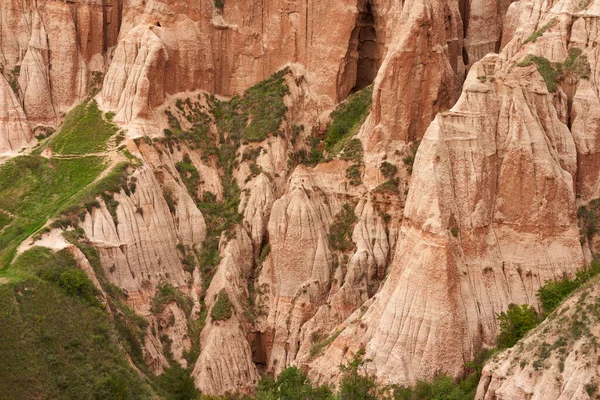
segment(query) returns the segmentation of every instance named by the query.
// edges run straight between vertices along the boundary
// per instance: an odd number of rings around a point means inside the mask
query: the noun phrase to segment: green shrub
[[[211,318],[215,321],[222,321],[230,319],[232,315],[232,304],[226,291],[225,290],[221,290],[218,295],[217,300],[213,305],[211,312]]]
[[[362,144],[359,139],[354,138],[349,141],[344,147],[342,152],[340,158],[347,161],[353,161],[357,163],[361,163],[363,152]]]
[[[331,154],[337,154],[344,146],[345,142],[356,133],[366,118],[370,110],[372,95],[372,85],[362,90],[349,96],[344,102],[340,103],[336,109],[331,113],[332,122],[327,129],[324,140],[325,149]]]
[[[191,299],[186,295],[180,292],[180,291],[170,284],[164,284],[157,287],[156,292],[151,304],[151,310],[154,314],[158,314],[165,310],[166,305],[172,302],[176,302],[186,315],[190,314],[192,309],[193,303]]]
[[[386,161],[384,161],[380,166],[380,170],[385,179],[389,179],[393,178],[397,173],[398,170],[396,166]]]
[[[537,294],[541,302],[545,314],[548,315],[558,307],[562,302],[566,298],[584,283],[588,281],[593,277],[600,273],[600,263],[593,260],[589,267],[578,271],[574,279],[566,277],[560,280],[552,281],[548,281],[542,286],[538,290]]]
[[[176,168],[179,173],[184,184],[188,192],[192,197],[198,201],[197,195],[198,187],[200,183],[200,175],[196,167],[192,163],[189,155],[185,154],[182,161],[176,164]]]
[[[378,386],[374,378],[368,374],[365,366],[370,360],[364,360],[365,349],[363,348],[358,351],[348,363],[340,366],[341,376],[339,394],[339,398],[346,400],[378,400]]]
[[[309,378],[304,375],[296,366],[291,366],[282,371],[276,380],[267,377],[263,377],[258,385],[255,398],[257,400],[303,400],[307,399],[316,400],[334,400],[333,394],[330,388],[326,386],[313,387]]]
[[[200,393],[196,388],[190,371],[183,368],[177,363],[173,362],[169,367],[165,369],[163,374],[157,377],[156,384],[164,400],[192,400],[200,398]]]
[[[354,244],[352,241],[352,228],[357,219],[353,209],[353,205],[347,202],[336,215],[330,229],[329,236],[328,236],[331,249],[339,251],[350,251],[354,249]]]
[[[409,173],[410,174],[412,174],[414,161],[415,161],[417,151],[420,144],[420,140],[416,140],[412,142],[408,148],[408,154],[403,158],[403,162],[406,166]]]
[[[359,165],[354,164],[354,165],[349,166],[346,170],[346,177],[351,185],[353,186],[357,186],[361,184],[362,182],[361,174],[361,170]]]
[[[577,214],[578,218],[578,222],[580,229],[580,235],[584,238],[591,242],[592,238],[598,233],[600,225],[600,198],[589,201],[588,205],[583,205],[579,207]]]
[[[526,333],[537,326],[541,321],[533,307],[526,304],[519,306],[514,304],[510,304],[507,311],[497,315],[500,327],[500,333],[498,339],[498,348],[502,349],[511,347],[515,345],[517,341],[524,337]]]
[[[390,179],[383,183],[377,186],[374,190],[375,193],[390,194],[398,194],[399,192],[398,186],[399,182],[399,178],[392,178],[394,179]]]

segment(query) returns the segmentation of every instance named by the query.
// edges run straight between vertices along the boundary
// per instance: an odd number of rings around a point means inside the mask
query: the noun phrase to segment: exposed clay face
[[[577,208],[600,196],[598,146],[600,112],[596,6],[567,0],[550,4],[542,2],[411,0],[404,1],[364,0],[282,2],[129,0],[67,2],[46,0],[28,3],[6,0],[0,8],[0,164],[35,146],[41,136],[60,126],[67,112],[90,96],[97,101],[104,119],[114,121],[122,131],[107,141],[107,149],[84,155],[104,158],[112,166],[125,161],[132,163],[125,185],[83,207],[73,225],[83,231],[81,240],[96,249],[107,281],[125,292],[127,305],[149,322],[142,344],[144,361],[150,374],[161,374],[172,361],[188,368],[195,384],[204,394],[252,393],[263,373],[275,375],[295,364],[316,383],[338,383],[341,364],[365,347],[369,370],[381,383],[410,384],[443,373],[459,378],[480,349],[494,347],[498,331],[497,315],[513,303],[540,306],[535,293],[546,281],[572,275],[593,258],[598,238],[581,236]],[[564,371],[517,369],[515,354],[504,353],[487,365],[477,395],[487,399],[540,398],[554,377],[569,383],[551,397],[585,398],[583,388],[598,371],[572,354],[582,343],[571,346]],[[108,295],[83,254],[66,243],[106,300]],[[352,115],[356,94],[368,87],[374,94],[363,115]],[[158,307],[155,300],[162,290],[179,292],[190,304],[172,300]],[[56,153],[51,138],[40,157],[66,159],[80,156]],[[334,140],[328,126],[340,127]],[[523,346],[542,334],[536,331]]]

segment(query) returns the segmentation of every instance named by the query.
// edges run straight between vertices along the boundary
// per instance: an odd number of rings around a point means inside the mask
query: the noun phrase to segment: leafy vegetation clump
[[[498,338],[498,348],[502,349],[511,347],[515,345],[517,341],[524,337],[527,332],[534,328],[540,323],[540,319],[533,307],[526,304],[520,305],[510,304],[507,311],[499,314],[498,319],[500,327],[500,334]]]
[[[555,92],[557,89],[557,81],[559,77],[559,70],[550,61],[543,57],[530,55],[526,60],[518,64],[518,66],[524,66],[531,65],[531,63],[535,63],[538,71],[546,84],[547,88],[549,92]]]
[[[95,99],[82,103],[73,109],[65,118],[65,120],[57,136],[51,141],[50,145],[56,153],[65,154],[86,154],[105,151],[108,139],[117,133],[118,129],[115,125],[103,118],[103,113],[99,110]]]
[[[377,186],[374,190],[375,193],[390,194],[388,195],[398,194],[399,192],[398,186],[399,184],[399,179],[397,178],[392,178]]]
[[[162,399],[167,400],[194,400],[200,398],[200,394],[196,388],[190,370],[182,368],[177,362],[171,362],[169,367],[164,369],[164,373],[157,377],[155,385],[158,393],[160,393]]]
[[[300,399],[323,400],[333,400],[334,396],[330,388],[326,386],[313,387],[312,383],[309,378],[305,375],[295,366],[287,367],[275,380],[268,377],[263,377],[258,385],[255,398],[257,400],[295,400]]]
[[[577,272],[575,278],[571,279],[565,276],[562,280],[548,281],[538,290],[538,296],[541,302],[545,314],[548,315],[553,311],[572,293],[582,285],[600,272],[600,263],[593,260],[589,267]]]
[[[198,188],[200,181],[200,175],[196,167],[192,163],[189,155],[185,154],[182,161],[181,161],[176,164],[176,168],[179,173],[186,188],[188,192],[192,197],[198,201],[198,195],[197,197]]]
[[[361,163],[363,153],[363,149],[360,140],[355,138],[349,141],[344,147],[340,156],[341,160],[352,161],[356,163]]]
[[[398,170],[396,166],[386,161],[384,161],[380,166],[380,170],[385,179],[390,179],[392,178],[397,174]]]
[[[554,26],[558,23],[558,18],[554,17],[547,23],[538,30],[536,31],[523,42],[523,45],[530,42],[534,42],[540,37],[549,29]]]
[[[357,186],[361,184],[362,183],[361,174],[361,170],[359,165],[354,164],[354,165],[349,166],[346,170],[346,177],[351,185],[353,186]]]
[[[169,284],[164,284],[157,287],[156,292],[151,305],[151,310],[154,314],[158,314],[165,310],[166,305],[172,302],[176,302],[186,315],[190,315],[193,304],[191,299]]]
[[[568,74],[570,74],[586,80],[589,76],[590,67],[586,56],[582,54],[582,50],[574,47],[569,50],[569,54],[562,63],[557,62],[553,63],[543,57],[530,54],[525,57],[517,66],[524,67],[535,64],[546,85],[549,92],[555,92],[558,87],[557,83]]]
[[[149,389],[130,365],[124,352],[115,339],[119,334],[113,329],[107,313],[100,308],[93,296],[91,283],[77,267],[71,256],[64,251],[53,253],[47,249],[34,248],[23,254],[12,267],[18,270],[23,279],[0,285],[0,353],[4,361],[0,364],[0,385],[3,399],[37,398],[43,392],[44,398],[63,399],[96,399],[101,398],[144,399],[152,397]]]
[[[333,250],[342,251],[350,251],[354,249],[354,244],[352,241],[352,228],[357,219],[353,209],[353,205],[347,202],[336,215],[330,228],[329,241],[330,246]]]
[[[388,194],[391,195],[399,193],[398,187],[399,183],[399,180],[396,176],[398,172],[398,168],[394,165],[386,161],[384,161],[380,166],[380,170],[384,178],[388,179],[387,180],[374,189],[374,193]]]
[[[218,127],[221,132],[227,132],[245,141],[252,142],[261,142],[271,134],[277,135],[287,112],[287,108],[282,100],[290,91],[285,81],[285,75],[291,72],[288,67],[273,75],[268,79],[257,84],[246,90],[242,96],[235,96],[228,102],[221,102],[212,97],[211,102],[212,111]]]
[[[580,236],[583,242],[587,239],[590,243],[594,235],[595,235],[599,232],[600,224],[600,198],[591,200],[587,205],[580,206],[577,213]]]
[[[416,156],[420,142],[419,140],[416,140],[412,142],[408,148],[408,154],[403,158],[403,162],[406,166],[409,173],[410,174],[412,174],[413,170],[413,166]]]
[[[350,138],[355,135],[367,116],[370,110],[372,95],[372,86],[371,86],[351,95],[334,110],[331,114],[332,121],[327,130],[324,140],[324,149],[333,155],[337,154],[345,145]]]
[[[226,291],[225,290],[221,290],[218,295],[216,301],[213,306],[211,310],[211,318],[215,321],[224,321],[230,319],[232,315],[232,304]]]

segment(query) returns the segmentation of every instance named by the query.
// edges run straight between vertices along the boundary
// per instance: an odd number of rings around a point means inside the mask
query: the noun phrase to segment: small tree
[[[263,378],[259,383],[255,399],[258,400],[333,400],[334,398],[330,389],[326,386],[312,387],[310,379],[305,375],[294,365],[285,369],[279,376],[276,381],[267,377]]]
[[[346,365],[341,365],[340,369],[342,373],[342,378],[340,384],[339,400],[377,400],[377,384],[374,378],[369,375],[365,366],[369,359],[364,359],[365,349],[362,347]]]
[[[502,349],[511,347],[515,345],[517,341],[524,337],[526,333],[538,325],[540,321],[539,317],[533,307],[526,304],[519,306],[514,304],[510,304],[507,311],[497,315],[500,326],[500,333],[498,339],[498,347]]]

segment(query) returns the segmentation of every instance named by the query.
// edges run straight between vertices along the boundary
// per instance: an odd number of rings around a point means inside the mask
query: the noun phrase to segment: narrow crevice
[[[355,26],[350,37],[347,53],[338,76],[338,101],[344,100],[347,96],[368,86],[374,81],[381,63],[381,51],[380,46],[377,40],[377,29],[373,6],[369,0],[359,0],[358,9],[359,11],[356,20]]]
[[[358,50],[357,71],[356,82],[351,92],[354,92],[363,89],[372,83],[376,76],[379,66],[379,54],[377,40],[377,36],[375,28],[375,21],[372,12],[371,3],[367,1],[364,11],[359,13],[357,20],[358,36]]]

